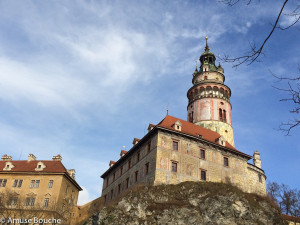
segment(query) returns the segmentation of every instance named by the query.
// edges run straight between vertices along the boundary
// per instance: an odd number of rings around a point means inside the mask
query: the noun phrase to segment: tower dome
[[[213,52],[211,52],[207,42],[208,38],[206,36],[206,45],[203,52],[200,57],[200,67],[198,72],[197,68],[194,72],[192,81],[193,85],[187,92],[188,101],[188,105],[187,109],[188,113],[188,121],[208,129],[218,132],[222,136],[234,147],[233,129],[232,128],[231,111],[232,107],[230,101],[231,91],[229,87],[224,84],[225,79],[224,70],[220,64],[216,67],[215,62],[216,58]]]

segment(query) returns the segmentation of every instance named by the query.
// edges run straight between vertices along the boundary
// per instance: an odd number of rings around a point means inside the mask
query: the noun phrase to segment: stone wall
[[[249,192],[254,192],[262,195],[266,195],[266,177],[263,171],[259,168],[251,164],[248,164],[247,167],[247,178],[248,180],[247,185],[248,183],[246,191]]]
[[[157,135],[153,135],[153,136],[142,144],[140,145],[138,142],[139,148],[134,150],[134,153],[128,157],[125,154],[126,159],[124,162],[114,168],[107,176],[104,180],[103,185],[102,195],[105,199],[106,202],[113,200],[130,187],[134,185],[141,183],[153,184],[154,180],[155,170],[155,166],[157,139]],[[147,174],[146,168],[146,164],[149,165]],[[136,172],[138,172],[137,181],[136,178]],[[131,165],[129,169],[129,160]],[[127,187],[127,178],[129,182]],[[121,175],[121,167],[123,167]],[[138,152],[139,154],[139,161],[138,158]],[[149,145],[150,147],[150,153],[149,150]]]
[[[208,120],[210,121],[202,121],[195,123],[195,124],[203,127],[207,129],[209,129],[218,133],[223,136],[226,140],[228,142],[233,146],[234,146],[234,142],[233,129],[229,124],[219,121],[214,121]]]
[[[208,144],[203,142],[172,133],[159,131],[157,149],[157,156],[155,178],[155,184],[160,184],[164,183],[169,184],[174,184],[186,181],[197,181],[201,180],[201,171],[206,171],[206,181],[231,183],[247,192],[254,192],[262,195],[266,195],[265,176],[262,170],[257,169],[254,171],[252,167],[257,168],[256,167],[247,163],[247,159],[231,152]],[[178,141],[178,151],[174,151],[172,148],[172,141]],[[177,172],[172,172],[172,162],[177,162]],[[205,159],[201,158],[200,149],[205,150]],[[224,167],[224,157],[228,158],[229,165]],[[262,177],[262,183],[259,182],[258,177],[258,170]]]

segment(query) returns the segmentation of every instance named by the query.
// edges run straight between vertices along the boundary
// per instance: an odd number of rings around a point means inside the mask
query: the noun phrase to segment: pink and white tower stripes
[[[192,80],[193,86],[188,90],[187,95],[189,101],[187,109],[188,111],[188,121],[203,127],[218,132],[227,141],[234,147],[233,129],[232,126],[231,111],[232,107],[230,101],[231,91],[229,87],[224,84],[225,76],[223,75],[224,71],[220,64],[216,67],[215,62],[216,58],[213,53],[209,51],[210,49],[207,44],[207,36],[206,39],[206,45],[204,49],[204,53],[200,56],[200,68],[194,71]]]

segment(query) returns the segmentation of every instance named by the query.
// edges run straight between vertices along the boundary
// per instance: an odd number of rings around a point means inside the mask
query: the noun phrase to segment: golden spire
[[[208,50],[210,49],[207,43],[208,37],[206,35],[205,39],[206,41],[206,45],[204,50],[206,51],[210,51]]]

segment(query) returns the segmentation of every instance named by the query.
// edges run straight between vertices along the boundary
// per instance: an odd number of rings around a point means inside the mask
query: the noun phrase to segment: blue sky
[[[209,44],[215,55],[239,56],[249,50],[248,40],[260,43],[271,29],[270,23],[274,23],[282,1],[255,1],[247,7],[244,3],[231,7],[215,1],[132,1],[72,1],[0,1],[0,143],[1,155],[6,154],[12,155],[14,159],[26,159],[29,153],[35,154],[38,159],[51,159],[53,155],[61,153],[65,167],[76,169],[76,179],[84,190],[80,195],[79,205],[101,195],[102,181],[100,176],[108,167],[109,160],[117,160],[123,145],[130,149],[134,137],[142,138],[149,123],[158,123],[166,114],[167,106],[170,115],[185,119],[187,102],[186,93],[191,86],[192,74],[195,68],[195,62],[203,52],[205,35],[209,37]],[[279,75],[298,74],[297,65],[299,61],[299,22],[296,28],[285,31],[276,30],[265,48],[265,56],[261,57],[262,62],[233,69],[231,64],[224,64],[226,83],[232,90],[232,116],[236,148],[250,155],[256,150],[261,151],[262,165],[269,180],[287,184],[300,190],[300,144],[299,139],[300,129],[294,129],[289,137],[276,130],[279,124],[294,117],[289,112],[292,104],[278,101],[286,95],[271,86],[284,84],[276,83],[269,70]],[[296,5],[296,0],[288,2],[286,13]],[[287,17],[283,17],[279,24],[285,25],[292,21]]]

